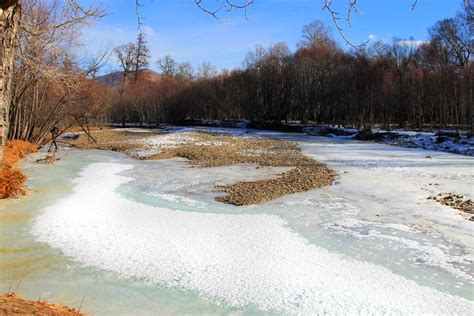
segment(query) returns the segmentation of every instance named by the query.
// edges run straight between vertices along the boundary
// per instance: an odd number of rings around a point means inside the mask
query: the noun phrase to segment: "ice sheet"
[[[331,313],[352,314],[358,313],[449,314],[463,314],[474,308],[471,301],[435,290],[406,279],[379,265],[349,258],[312,244],[287,227],[287,222],[280,217],[267,214],[236,214],[185,212],[147,205],[126,199],[115,191],[120,185],[128,183],[132,179],[118,174],[133,167],[129,165],[113,163],[94,163],[85,168],[76,180],[73,194],[46,208],[34,223],[33,231],[39,240],[59,249],[66,255],[86,265],[94,266],[113,271],[126,278],[139,278],[168,287],[184,288],[229,305],[238,306],[256,305],[259,309],[301,314]]]

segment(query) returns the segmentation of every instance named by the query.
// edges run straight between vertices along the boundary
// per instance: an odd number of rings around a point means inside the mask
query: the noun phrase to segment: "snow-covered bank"
[[[240,120],[218,121],[208,122],[195,120],[190,122],[187,128],[192,129],[193,123],[197,126],[204,126],[204,128],[218,130],[231,130],[234,128],[239,131],[246,130],[270,130],[282,132],[289,132],[304,133],[315,136],[321,136],[344,139],[353,139],[371,141],[397,146],[409,148],[417,148],[474,156],[474,135],[471,133],[452,130],[435,130],[431,132],[425,132],[396,129],[390,131],[377,128],[369,130],[328,125],[293,123],[263,122],[254,122],[246,120]]]
[[[341,314],[424,314],[441,315],[464,314],[474,307],[472,302],[416,283],[394,273],[382,266],[341,255],[312,244],[287,227],[288,223],[280,217],[267,214],[236,214],[188,212],[147,205],[128,199],[116,192],[119,186],[129,183],[132,179],[118,174],[134,166],[114,163],[94,163],[84,169],[76,181],[74,193],[45,209],[35,222],[33,230],[38,239],[60,250],[66,255],[86,265],[98,267],[115,272],[123,277],[140,278],[166,286],[184,288],[233,306],[256,305],[259,309],[311,315],[324,313]]]
[[[256,131],[270,131],[296,133],[304,133],[314,136],[321,136],[339,139],[352,139],[370,141],[408,148],[418,148],[422,149],[440,151],[465,155],[474,156],[474,135],[470,132],[451,130],[437,130],[430,132],[414,131],[399,129],[390,130],[385,130],[378,128],[368,130],[328,125],[321,125],[294,123],[263,122],[254,122],[242,120],[214,121],[210,122],[195,120],[190,120],[187,125],[181,126],[166,125],[156,126],[151,125],[146,128],[140,127],[140,124],[130,124],[125,128],[117,128],[117,130],[130,132],[145,133],[153,133],[157,131],[164,132],[174,132],[195,131],[197,127],[200,131],[208,131],[214,133],[225,133],[236,135],[255,134]],[[62,139],[76,139],[81,132],[76,133],[65,133]],[[117,127],[120,125],[111,125]]]
[[[395,130],[389,131],[378,129],[373,129],[370,131],[348,128],[324,126],[303,126],[302,131],[310,135],[324,136],[333,138],[354,139],[372,141],[397,146],[412,148],[420,148],[430,150],[440,151],[472,156],[474,155],[474,137],[465,133],[461,133],[454,131],[420,132],[401,130]]]
[[[367,130],[328,125],[321,125],[294,123],[262,122],[253,122],[245,120],[236,120],[234,121],[211,122],[191,121],[198,126],[205,126],[200,128],[212,130],[226,130],[231,133],[234,128],[240,133],[245,133],[245,131],[271,130],[280,132],[303,133],[315,136],[321,136],[344,139],[352,139],[372,141],[397,146],[409,148],[417,148],[474,156],[474,136],[467,132],[460,132],[453,130],[436,130],[432,132],[422,132],[398,129],[388,131],[378,128],[370,129],[370,135],[367,135]],[[188,125],[184,128],[192,129],[192,125]],[[165,129],[173,130],[174,128],[165,127]]]

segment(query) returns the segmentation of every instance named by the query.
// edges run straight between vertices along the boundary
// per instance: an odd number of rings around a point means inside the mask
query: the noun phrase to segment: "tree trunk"
[[[3,147],[8,136],[7,133],[9,125],[9,109],[12,101],[13,93],[13,70],[15,63],[15,58],[21,11],[20,0],[8,0],[1,4],[0,11],[0,58],[1,62],[0,67],[0,157],[3,157]]]

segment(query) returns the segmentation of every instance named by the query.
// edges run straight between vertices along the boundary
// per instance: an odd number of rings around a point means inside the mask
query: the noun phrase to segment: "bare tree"
[[[167,55],[162,58],[157,59],[157,63],[160,68],[163,75],[167,77],[172,77],[177,73],[178,67],[177,63],[176,62],[170,55]]]
[[[473,20],[469,15],[468,6],[465,6],[465,11],[458,13],[455,18],[445,19],[438,22],[429,30],[431,41],[435,43],[442,51],[440,53],[445,55],[445,59],[460,67],[462,67],[467,64],[470,60],[474,45],[474,39],[470,29],[472,29],[472,25],[469,25],[469,19]]]
[[[97,53],[96,55],[89,59],[84,68],[85,68],[85,72],[87,77],[92,79],[96,78],[96,76],[100,69],[104,67],[110,59],[112,52],[109,48],[106,49]]]
[[[79,67],[79,58],[73,53],[79,45],[77,40],[81,24],[90,22],[86,19],[81,19],[71,22],[72,14],[68,8],[62,3],[30,0],[24,0],[22,4],[23,8],[22,27],[18,35],[18,49],[14,73],[15,86],[9,113],[10,124],[8,130],[8,134],[10,138],[27,140],[36,143],[41,143],[50,130],[61,122],[67,115],[69,106],[77,103],[77,98],[83,84],[92,68],[97,69],[103,63],[102,58],[96,59],[95,65],[88,65],[84,70]]]
[[[120,90],[120,94],[122,95],[126,84],[127,77],[135,68],[136,59],[137,53],[136,45],[133,43],[124,44],[119,46],[114,49],[114,53],[120,64],[122,72],[122,82]]]
[[[203,61],[198,67],[198,75],[197,73],[198,78],[207,79],[209,79],[216,76],[218,73],[216,68],[208,61]]]
[[[407,41],[403,41],[397,38],[393,38],[393,43],[389,52],[392,59],[394,61],[396,73],[397,91],[398,96],[397,100],[398,106],[399,127],[403,128],[405,123],[408,105],[405,96],[406,92],[405,85],[406,77],[409,71],[410,64],[413,62],[415,55],[415,51],[416,47],[406,44]],[[412,41],[413,39],[408,40]]]
[[[148,67],[149,65],[149,59],[151,58],[151,54],[144,34],[143,32],[139,32],[136,43],[136,52],[135,61],[134,68],[135,66],[134,80],[137,81],[139,75],[139,71]]]
[[[308,24],[303,26],[302,31],[302,35],[303,39],[300,42],[298,46],[301,47],[308,47],[320,45],[324,43],[334,42],[331,36],[331,29],[320,20],[315,20]]]
[[[22,13],[23,0],[3,0],[0,5],[0,31],[1,35],[0,42],[1,47],[0,59],[1,63],[0,72],[0,110],[1,114],[0,123],[0,155],[3,155],[3,146],[5,141],[8,137],[10,110],[14,101],[13,93],[15,84],[13,77],[15,64],[17,59],[16,50],[18,43],[18,37],[20,30],[29,34],[39,36],[44,32],[54,32],[70,25],[86,24],[95,18],[104,16],[104,10],[99,6],[92,6],[88,8],[82,7],[74,0],[63,0],[60,5],[59,1],[52,1],[53,7],[61,7],[61,13],[62,19],[60,23],[52,25],[50,30],[44,30],[32,29],[28,24],[24,24],[21,19]],[[42,66],[37,64],[36,66]]]
[[[193,79],[194,75],[194,70],[192,65],[188,62],[183,62],[178,65],[177,73],[177,77],[178,77],[181,79],[187,80],[189,81]]]
[[[264,58],[266,53],[264,47],[260,45],[256,45],[254,49],[249,51],[248,52],[245,58],[243,63],[244,67],[258,67],[258,65],[262,62]]]
[[[3,148],[6,139],[9,126],[9,111],[13,96],[13,73],[14,69],[17,43],[17,38],[19,30],[20,20],[22,12],[20,2],[14,0],[12,1],[2,1],[0,9],[0,58],[1,62],[0,75],[0,154],[3,158]]]

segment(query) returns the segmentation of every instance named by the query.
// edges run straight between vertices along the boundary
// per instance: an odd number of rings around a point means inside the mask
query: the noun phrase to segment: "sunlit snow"
[[[190,168],[180,159],[142,162],[119,156],[111,160],[105,154],[99,163],[85,164],[73,184],[74,192],[44,208],[34,222],[33,231],[38,241],[45,242],[82,265],[111,271],[125,280],[142,280],[159,287],[187,290],[213,302],[233,307],[302,314],[328,313],[463,314],[474,308],[472,300],[472,284],[473,240],[472,225],[463,214],[425,199],[438,191],[452,191],[471,197],[474,183],[473,158],[450,154],[413,149],[405,149],[378,144],[259,131],[258,136],[268,136],[299,141],[303,151],[339,171],[335,185],[317,190],[288,196],[256,206],[238,207],[218,203],[213,200],[215,184],[230,183],[248,178],[264,176],[271,171],[247,165],[205,169]],[[186,136],[177,134],[171,140]]]

